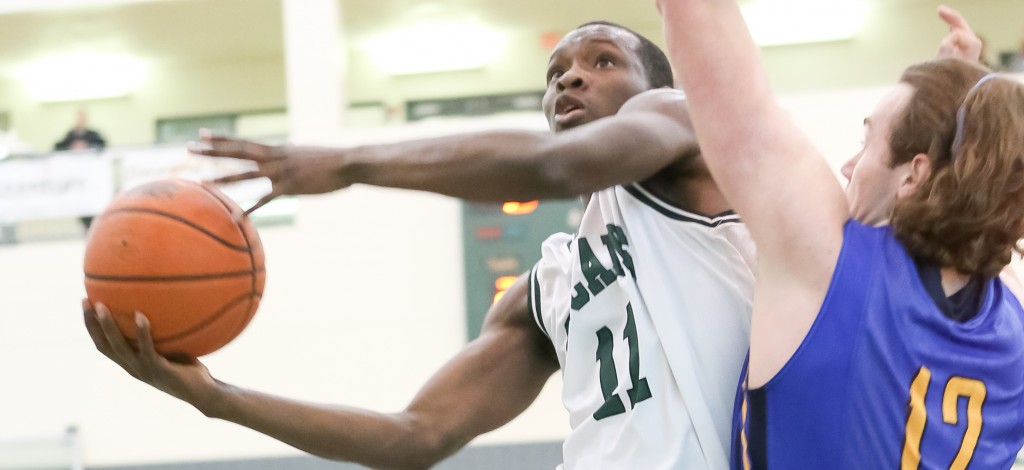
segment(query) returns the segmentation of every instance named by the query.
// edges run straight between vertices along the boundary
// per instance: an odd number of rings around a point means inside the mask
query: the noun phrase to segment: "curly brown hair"
[[[911,85],[915,90],[900,122],[895,126],[891,140],[894,167],[910,161],[918,154],[927,154],[931,162],[931,174],[913,194],[897,201],[891,219],[895,235],[914,257],[952,268],[964,273],[994,277],[1009,263],[1013,252],[1022,253],[1018,242],[1024,235],[1024,85],[1000,76],[978,83],[989,71],[981,66],[954,59],[943,59],[915,65],[904,71],[901,82]],[[958,130],[958,112],[963,115]]]

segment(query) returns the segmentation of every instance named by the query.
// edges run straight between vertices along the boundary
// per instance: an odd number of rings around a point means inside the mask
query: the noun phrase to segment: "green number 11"
[[[599,420],[625,412],[625,406],[620,396],[613,392],[619,384],[613,356],[614,336],[611,330],[606,326],[597,331],[598,345],[596,356],[599,366],[600,383],[605,402],[593,415],[595,420]],[[629,371],[631,387],[627,392],[631,409],[638,403],[652,397],[647,379],[639,377],[640,362],[639,351],[639,345],[635,320],[631,304],[626,304],[627,320],[623,336],[629,349]]]

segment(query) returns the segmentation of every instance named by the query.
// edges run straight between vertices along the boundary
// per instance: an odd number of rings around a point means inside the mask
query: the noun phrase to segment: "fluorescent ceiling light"
[[[35,61],[23,67],[18,73],[19,77],[31,96],[37,101],[48,102],[74,101],[120,97],[128,95],[138,87],[144,79],[147,69],[146,63],[140,60],[123,56],[89,53],[44,58]]]
[[[380,68],[392,75],[404,75],[475,69],[483,67],[502,54],[505,40],[502,34],[477,22],[465,20],[422,20],[369,38],[362,42],[360,49],[367,53]]]
[[[742,11],[755,42],[762,46],[774,46],[835,41],[853,38],[862,30],[866,22],[868,6],[863,0],[756,0],[743,6]]]

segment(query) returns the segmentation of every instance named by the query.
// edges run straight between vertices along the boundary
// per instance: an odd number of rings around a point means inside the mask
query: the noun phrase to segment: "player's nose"
[[[584,75],[574,66],[562,74],[557,81],[557,86],[560,92],[561,91],[572,88],[582,88],[585,84]]]

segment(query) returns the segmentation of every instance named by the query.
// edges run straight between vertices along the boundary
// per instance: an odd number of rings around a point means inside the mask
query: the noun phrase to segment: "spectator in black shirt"
[[[85,110],[79,110],[77,116],[75,127],[70,130],[61,141],[57,142],[54,146],[54,150],[58,151],[90,149],[101,150],[105,147],[106,143],[102,136],[97,131],[87,128],[87,115]],[[86,230],[90,228],[93,216],[84,216],[79,219]]]
[[[54,149],[59,151],[66,150],[96,149],[99,150],[104,148],[106,143],[103,137],[97,131],[87,128],[87,116],[85,110],[79,110],[78,113],[75,127],[70,130],[63,139],[55,144]]]

